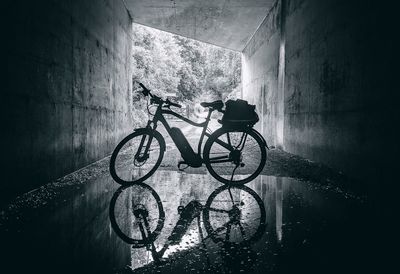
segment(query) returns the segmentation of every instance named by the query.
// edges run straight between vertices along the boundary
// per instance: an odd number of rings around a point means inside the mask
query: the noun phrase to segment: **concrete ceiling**
[[[126,6],[132,16],[134,22],[144,25],[173,33],[237,51],[242,51],[253,34],[261,23],[276,0],[124,0]]]

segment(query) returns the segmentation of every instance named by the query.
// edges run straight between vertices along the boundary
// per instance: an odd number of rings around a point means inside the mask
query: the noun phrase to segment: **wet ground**
[[[374,264],[373,235],[370,218],[366,203],[366,199],[351,180],[328,168],[276,149],[269,151],[267,164],[262,174],[243,188],[227,189],[208,174],[204,168],[187,170],[183,172],[176,171],[176,164],[179,153],[169,145],[170,149],[159,170],[145,182],[146,186],[143,191],[136,191],[132,188],[119,189],[108,173],[108,158],[17,198],[0,211],[0,227],[2,248],[1,261],[2,269],[7,269],[6,273],[51,273],[269,273],[353,273],[368,272]],[[132,237],[144,236],[132,216],[134,197],[149,210],[150,231],[155,230],[158,224],[163,223],[158,235],[142,247],[124,242],[116,233],[110,221],[109,213],[111,197],[117,197],[115,204],[111,207],[121,231]],[[178,206],[185,207],[193,201],[201,206],[193,213],[178,214]],[[167,242],[168,247],[159,254]]]

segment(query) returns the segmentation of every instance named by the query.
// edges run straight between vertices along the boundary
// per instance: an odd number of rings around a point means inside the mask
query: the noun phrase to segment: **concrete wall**
[[[270,11],[263,22],[248,43],[243,52],[242,59],[242,70],[243,98],[251,103],[256,105],[256,109],[261,119],[256,128],[263,134],[266,139],[268,144],[273,145],[278,145],[277,123],[279,114],[278,103],[278,98],[280,98],[278,91],[279,50],[280,44],[280,30],[279,19],[280,4],[278,1]]]
[[[281,133],[283,137],[282,144],[285,150],[331,166],[357,178],[368,178],[379,173],[382,163],[380,143],[384,142],[392,147],[396,145],[390,134],[390,121],[394,105],[389,96],[394,87],[389,83],[393,74],[391,56],[394,49],[390,43],[390,25],[385,20],[391,18],[390,7],[377,4],[376,1],[338,0],[278,0],[276,4],[245,48],[243,66],[244,97],[257,104],[258,110],[263,113],[263,134],[271,144],[280,145]],[[283,114],[280,108],[284,104]]]
[[[44,1],[9,1],[3,5],[7,14],[7,27],[5,37],[7,37],[6,56],[7,64],[6,87],[2,95],[2,107],[7,119],[2,139],[7,157],[2,157],[3,177],[0,187],[3,194],[30,189],[71,172],[97,160],[111,153],[117,142],[131,130],[131,32],[131,19],[122,1],[106,0],[81,1],[77,0],[67,1],[48,0]]]

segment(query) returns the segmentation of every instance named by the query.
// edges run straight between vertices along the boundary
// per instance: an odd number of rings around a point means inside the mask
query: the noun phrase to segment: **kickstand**
[[[189,167],[189,165],[184,161],[179,161],[178,165],[178,169],[179,171],[183,171]],[[186,165],[186,166],[182,168],[180,166],[182,165]]]

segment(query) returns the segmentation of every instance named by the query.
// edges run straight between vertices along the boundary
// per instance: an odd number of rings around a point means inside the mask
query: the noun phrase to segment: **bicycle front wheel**
[[[131,244],[133,248],[138,248],[146,246],[155,241],[155,240],[160,233],[164,225],[165,215],[160,197],[158,195],[151,187],[143,183],[134,183],[134,184],[122,186],[115,192],[110,202],[109,214],[111,225],[115,233],[125,242]]]
[[[254,129],[248,128],[242,129],[220,128],[210,136],[205,145],[203,156],[205,164],[211,175],[222,183],[233,185],[239,185],[247,183],[257,177],[264,167],[266,160],[266,149],[264,143]]]
[[[119,184],[124,185],[138,182],[142,182],[148,178],[154,173],[161,163],[165,149],[165,141],[159,132],[145,129],[136,131],[125,138],[118,144],[113,153],[110,160],[110,173],[113,179]]]

